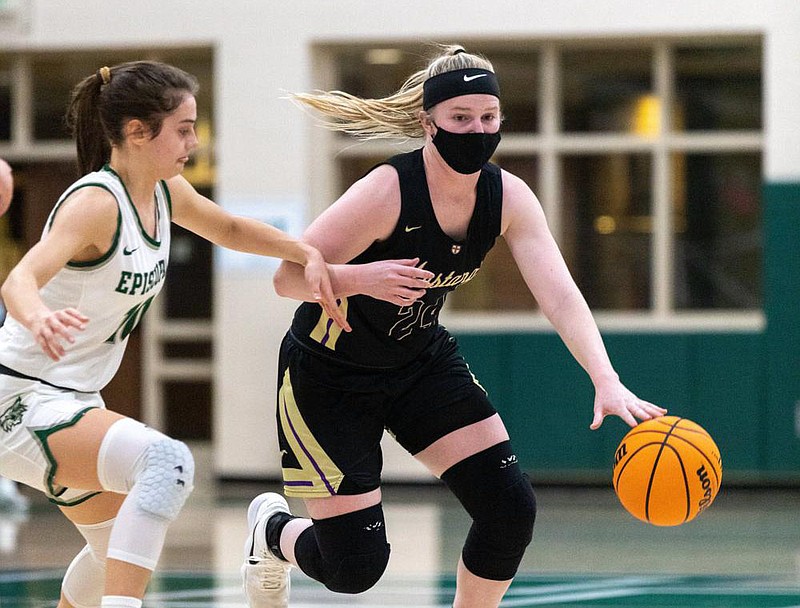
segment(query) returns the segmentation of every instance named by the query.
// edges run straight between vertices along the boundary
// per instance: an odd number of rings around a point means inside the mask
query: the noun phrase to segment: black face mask
[[[455,171],[462,174],[472,174],[478,172],[488,161],[494,153],[501,139],[500,132],[490,133],[450,133],[437,125],[437,132],[432,141],[444,161]]]

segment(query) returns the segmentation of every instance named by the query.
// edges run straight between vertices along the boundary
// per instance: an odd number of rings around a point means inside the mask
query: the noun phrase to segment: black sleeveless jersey
[[[384,164],[391,164],[398,171],[401,194],[401,209],[398,223],[388,239],[375,243],[349,263],[361,264],[379,260],[420,258],[419,265],[435,274],[424,297],[407,306],[400,306],[363,295],[351,296],[342,300],[341,305],[353,330],[349,333],[341,331],[316,303],[302,303],[296,311],[290,334],[304,346],[338,361],[373,368],[392,368],[401,366],[413,360],[441,334],[438,318],[448,292],[472,279],[500,233],[502,204],[502,184],[500,168],[488,162],[482,169],[477,185],[476,201],[465,239],[461,241],[454,240],[441,229],[435,216],[427,184],[421,149],[389,158]]]

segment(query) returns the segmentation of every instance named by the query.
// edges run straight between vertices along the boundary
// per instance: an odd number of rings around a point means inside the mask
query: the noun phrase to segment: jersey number
[[[444,303],[445,296],[442,296],[433,303],[426,303],[421,300],[416,301],[412,305],[401,308],[398,314],[401,318],[389,331],[389,335],[397,340],[401,340],[411,334],[415,328],[425,329],[435,323],[439,312]]]
[[[124,341],[136,327],[139,323],[152,302],[154,295],[145,301],[135,306],[128,311],[114,333],[105,340],[106,343],[116,343]]]

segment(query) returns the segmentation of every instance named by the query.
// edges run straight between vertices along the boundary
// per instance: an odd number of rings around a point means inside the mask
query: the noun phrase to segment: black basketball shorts
[[[277,422],[285,495],[309,498],[366,493],[379,487],[382,467],[381,439],[385,429],[413,456],[450,432],[490,417],[497,412],[459,353],[454,339],[442,331],[431,347],[409,364],[397,369],[368,369],[342,364],[313,352],[301,345],[290,334],[283,340],[279,361]]]

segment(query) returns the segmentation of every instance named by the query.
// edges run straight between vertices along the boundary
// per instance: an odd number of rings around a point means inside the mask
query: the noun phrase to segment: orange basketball
[[[719,490],[722,478],[722,463],[719,449],[709,434],[699,425],[687,419],[674,416],[665,416],[642,422],[628,432],[622,440],[616,452],[613,470],[613,486],[618,498],[626,510],[640,520],[658,526],[678,526],[693,519],[711,505]]]

